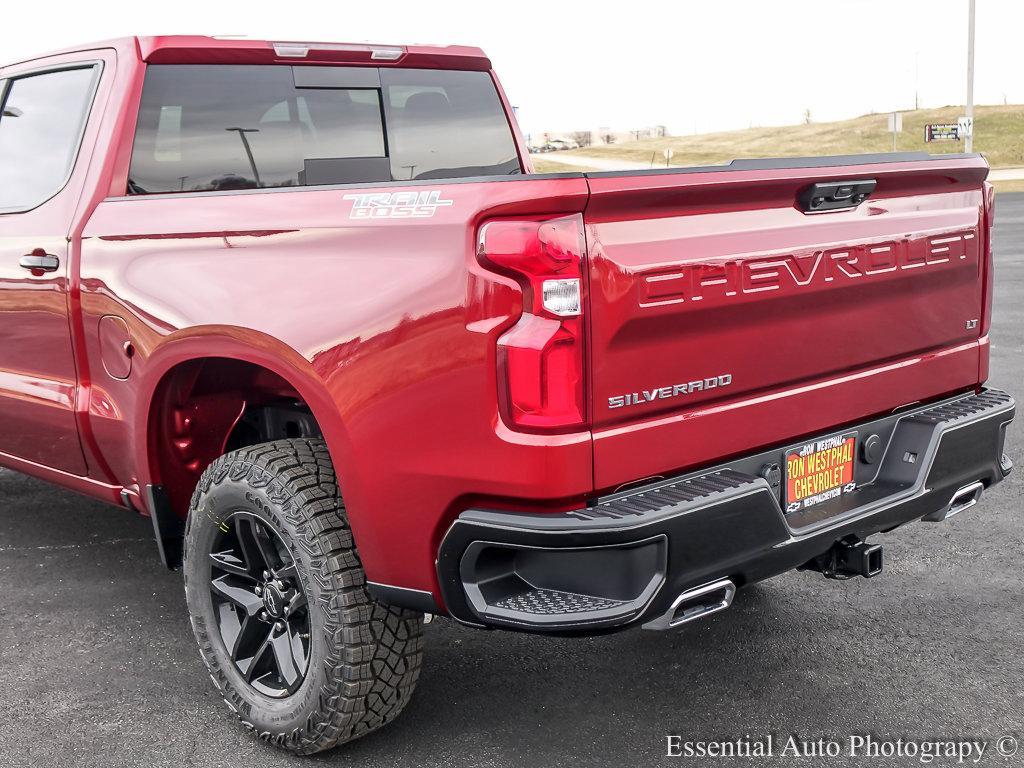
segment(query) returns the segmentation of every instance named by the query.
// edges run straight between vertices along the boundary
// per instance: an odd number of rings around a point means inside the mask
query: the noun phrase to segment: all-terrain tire
[[[370,598],[326,444],[320,439],[280,440],[244,448],[219,458],[203,473],[192,499],[185,536],[184,570],[187,602],[202,658],[228,706],[258,737],[296,754],[311,754],[360,737],[395,719],[409,701],[422,667],[422,614],[381,604]],[[294,563],[298,581],[308,600],[308,665],[300,687],[292,694],[276,698],[262,694],[244,678],[223,641],[210,586],[213,571],[211,549],[227,527],[224,521],[236,514],[250,515],[275,534]]]

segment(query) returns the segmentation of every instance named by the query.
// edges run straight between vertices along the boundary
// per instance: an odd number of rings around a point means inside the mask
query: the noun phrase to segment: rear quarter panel
[[[146,458],[146,427],[150,399],[162,375],[176,362],[194,356],[241,358],[275,368],[309,401],[328,439],[362,558],[370,580],[432,590],[436,543],[461,500],[469,497],[580,498],[592,489],[590,433],[544,437],[510,433],[497,416],[495,339],[518,310],[518,290],[512,282],[481,271],[474,254],[477,224],[490,215],[581,212],[587,191],[583,178],[526,179],[408,186],[408,191],[437,191],[444,204],[426,218],[352,218],[353,196],[407,188],[316,188],[233,194],[192,194],[112,199],[100,203],[82,235],[81,306],[94,383],[89,413],[98,445],[119,484],[151,482]],[[100,317],[122,317],[137,351],[128,381],[115,380],[100,365]]]

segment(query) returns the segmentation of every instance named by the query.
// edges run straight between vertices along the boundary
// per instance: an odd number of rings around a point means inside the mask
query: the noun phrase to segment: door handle
[[[59,257],[46,253],[39,253],[33,252],[22,256],[19,263],[22,268],[32,271],[34,273],[41,273],[54,272],[58,270],[60,265]]]

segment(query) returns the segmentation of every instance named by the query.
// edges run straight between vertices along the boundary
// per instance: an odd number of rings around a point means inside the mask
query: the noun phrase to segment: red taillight
[[[484,265],[515,278],[524,292],[523,313],[516,324],[498,339],[499,399],[506,420],[513,426],[532,430],[562,431],[580,427],[586,424],[584,373],[584,268],[585,246],[582,216],[574,215],[546,220],[496,220],[487,223],[480,229],[478,255]]]

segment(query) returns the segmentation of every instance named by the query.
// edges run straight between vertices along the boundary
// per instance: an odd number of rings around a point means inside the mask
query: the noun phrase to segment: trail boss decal
[[[434,216],[439,208],[455,205],[453,200],[441,198],[442,190],[426,190],[385,193],[365,193],[344,195],[344,199],[353,201],[350,215],[350,219],[409,218],[429,218]]]
[[[661,399],[668,399],[700,391],[704,391],[730,385],[733,378],[731,374],[723,374],[723,375],[685,383],[651,389],[608,398],[608,408],[612,409],[646,403]]]

